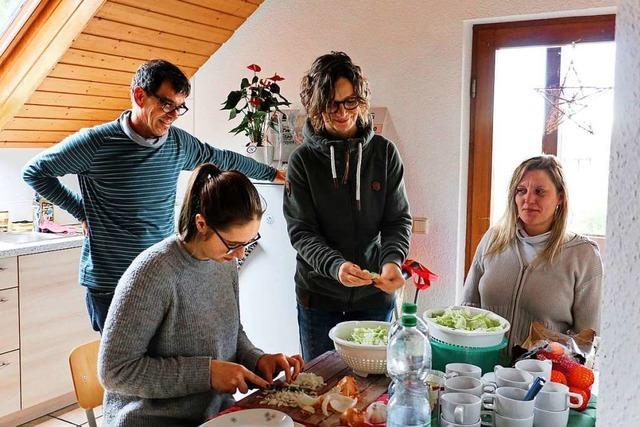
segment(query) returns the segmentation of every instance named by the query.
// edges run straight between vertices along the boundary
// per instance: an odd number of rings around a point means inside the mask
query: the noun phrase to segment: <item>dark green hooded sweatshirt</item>
[[[285,187],[284,210],[291,242],[297,253],[297,266],[295,276],[297,301],[305,307],[342,312],[389,308],[394,297],[373,286],[346,287],[337,280],[340,264],[349,261],[372,272],[381,272],[382,265],[393,262],[401,266],[408,254],[411,232],[411,218],[403,178],[403,165],[395,145],[383,137],[375,134],[370,126],[360,130],[357,137],[346,140],[315,134],[308,120],[303,130],[304,142],[292,155],[289,162]]]

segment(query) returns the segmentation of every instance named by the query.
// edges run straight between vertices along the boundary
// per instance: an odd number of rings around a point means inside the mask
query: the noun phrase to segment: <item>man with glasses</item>
[[[135,257],[147,248],[174,233],[174,210],[178,177],[182,170],[191,170],[203,163],[212,163],[222,170],[237,170],[254,179],[284,182],[284,173],[231,151],[217,149],[200,141],[185,131],[172,125],[177,118],[188,111],[185,101],[190,92],[190,82],[179,68],[165,60],[152,60],[142,65],[134,75],[131,86],[132,109],[123,112],[117,120],[88,129],[83,129],[32,159],[23,169],[23,178],[38,193],[70,213],[82,223],[86,236],[83,246],[79,279],[81,284],[87,288],[86,303],[93,328],[101,333],[117,281]],[[62,184],[58,178],[68,174],[77,175],[82,194],[77,194]]]

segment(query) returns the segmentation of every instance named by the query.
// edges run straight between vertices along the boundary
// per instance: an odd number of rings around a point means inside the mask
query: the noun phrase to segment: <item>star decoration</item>
[[[545,122],[545,133],[548,134],[556,131],[561,124],[567,121],[573,122],[577,126],[590,134],[594,133],[591,124],[577,119],[576,115],[590,106],[586,99],[603,92],[612,89],[612,87],[584,86],[581,82],[572,60],[569,65],[561,84],[557,87],[536,88],[535,90],[543,97],[549,106],[548,113]],[[578,85],[572,86],[566,85],[570,81],[575,81]]]

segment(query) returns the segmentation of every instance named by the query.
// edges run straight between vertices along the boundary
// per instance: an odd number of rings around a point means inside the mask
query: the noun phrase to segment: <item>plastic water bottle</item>
[[[400,318],[396,319],[393,323],[389,329],[388,334],[388,342],[397,331],[401,325],[401,319],[403,315],[416,315],[417,311],[417,305],[409,302],[403,302],[401,308]]]
[[[423,333],[426,339],[426,350],[424,358],[423,364],[427,370],[427,374],[431,370],[432,364],[432,351],[430,343],[430,336],[428,326],[426,322],[419,316],[417,314],[417,305],[412,303],[407,303],[407,314],[412,314],[416,317],[417,321],[416,327],[419,331]]]
[[[387,370],[390,377],[397,382],[402,382],[408,379],[424,381],[430,370],[431,366],[431,356],[430,346],[427,337],[416,327],[418,318],[414,315],[407,314],[402,316],[400,326],[390,338],[388,342],[387,353]]]
[[[408,380],[396,383],[396,391],[389,401],[387,412],[387,427],[427,427],[431,426],[431,420],[430,407],[427,388],[423,381],[415,381]]]
[[[401,310],[401,317],[404,315],[411,315],[416,316],[417,320],[417,328],[429,339],[428,326],[424,320],[418,316],[417,311],[417,305],[413,303],[407,302],[403,302]],[[401,318],[395,321],[391,326],[388,333],[388,338],[390,339],[400,327]]]

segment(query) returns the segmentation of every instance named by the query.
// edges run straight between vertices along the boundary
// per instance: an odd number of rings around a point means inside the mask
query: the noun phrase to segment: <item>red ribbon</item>
[[[436,281],[439,279],[438,275],[430,271],[427,267],[416,261],[412,259],[407,259],[402,266],[402,270],[410,273],[413,278],[414,284],[417,290],[421,290],[428,289],[430,286],[432,281]]]

